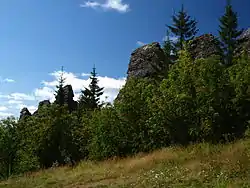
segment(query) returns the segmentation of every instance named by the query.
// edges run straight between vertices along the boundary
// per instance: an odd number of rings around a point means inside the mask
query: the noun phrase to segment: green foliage
[[[41,166],[50,167],[54,163],[58,163],[59,165],[71,163],[75,160],[79,160],[79,158],[76,145],[73,141],[73,134],[72,132],[77,125],[77,118],[72,114],[68,112],[67,106],[60,106],[55,104],[41,112],[40,113],[40,117],[35,117],[35,121],[36,125],[42,129],[39,132],[41,140],[38,141],[38,148],[37,152]]]
[[[100,88],[98,85],[98,80],[96,70],[96,68],[94,67],[90,77],[91,83],[89,84],[89,88],[85,88],[85,89],[81,91],[81,95],[79,101],[79,106],[81,110],[85,109],[86,110],[91,110],[91,111],[102,106],[100,103],[100,97],[103,93],[103,89],[105,88]]]
[[[182,7],[180,11],[179,11],[177,15],[174,15],[172,16],[173,24],[172,26],[169,25],[167,26],[174,35],[178,37],[178,41],[175,46],[177,51],[183,49],[185,41],[193,39],[193,37],[197,34],[198,30],[196,26],[197,25],[197,21],[194,19],[190,19],[192,18],[188,15],[187,11],[184,10],[184,6],[182,4]]]
[[[14,173],[15,163],[17,158],[18,142],[16,128],[16,122],[14,118],[13,117],[2,120],[1,119],[0,126],[0,179],[9,177]]]
[[[159,70],[158,74],[150,78],[129,78],[114,103],[103,106],[100,101],[100,97],[103,93],[103,88],[99,87],[96,69],[91,72],[89,88],[82,90],[77,110],[71,110],[65,103],[65,97],[63,71],[60,77],[55,96],[56,100],[53,104],[41,106],[36,114],[16,121],[12,118],[3,119],[0,124],[0,178],[7,178],[13,175],[50,167],[57,165],[73,165],[81,160],[89,159],[101,160],[117,156],[123,157],[141,152],[148,152],[160,148],[176,144],[186,145],[195,142],[214,142],[212,143],[231,141],[244,136],[249,136],[250,110],[250,58],[245,54],[233,61],[233,52],[236,47],[236,38],[242,33],[237,30],[237,17],[228,3],[225,15],[221,18],[220,35],[226,55],[226,62],[230,67],[224,66],[220,56],[212,56],[208,58],[194,60],[191,56],[187,40],[191,40],[197,32],[196,26],[197,22],[188,15],[183,6],[177,15],[173,16],[174,25],[169,27],[170,31],[178,37],[178,41],[175,47],[168,36],[163,47],[166,58],[166,62]],[[165,69],[168,64],[172,65]],[[176,59],[172,57],[173,52]]]
[[[126,130],[124,130],[128,136],[127,137],[129,141],[127,144],[128,149],[131,153],[135,153],[143,151],[150,151],[163,145],[168,144],[167,139],[160,137],[166,132],[164,128],[159,126],[156,119],[150,110],[149,106],[150,102],[155,94],[156,94],[158,85],[150,79],[134,79],[130,78],[127,82],[124,88],[120,92],[120,98],[115,103],[115,107],[121,117],[122,121],[125,125]]]
[[[211,57],[207,59],[200,59],[193,63],[190,56],[186,50],[180,52],[180,57],[177,63],[172,66],[167,79],[163,80],[159,89],[159,95],[153,97],[151,109],[155,111],[159,118],[158,122],[160,122],[166,126],[169,133],[171,142],[175,143],[186,144],[190,142],[203,141],[203,140],[217,142],[223,140],[231,140],[242,135],[246,127],[247,116],[239,113],[243,111],[238,108],[243,106],[235,102],[235,92],[230,82],[229,75],[225,68],[220,63],[220,57]]]
[[[233,11],[232,5],[231,4],[229,0],[226,6],[224,15],[220,18],[220,27],[219,34],[221,39],[222,45],[225,55],[225,64],[228,66],[232,65],[233,61],[234,50],[236,49],[238,43],[237,38],[242,34],[242,30],[238,30],[238,22],[237,13]]]
[[[250,120],[250,70],[249,64],[250,60],[250,57],[247,56],[243,54],[240,58],[235,65],[231,66],[228,70],[230,78],[230,81],[231,85],[234,89],[235,96],[234,101],[235,106],[237,115],[246,123],[246,121]]]
[[[124,129],[126,129],[126,128],[122,123],[117,113],[113,107],[107,107],[109,108],[104,108],[100,111],[95,111],[92,118],[90,122],[90,126],[91,138],[89,146],[90,158],[93,159],[98,159],[98,160],[116,156],[122,156],[127,153],[124,153],[127,146],[127,142],[128,142],[126,133]]]
[[[28,118],[22,119],[18,121],[17,129],[18,139],[18,149],[17,154],[18,156],[17,161],[16,172],[19,173],[23,173],[29,171],[38,170],[40,166],[39,164],[38,157],[36,154],[40,141],[41,140],[42,140],[40,132],[43,130],[43,127],[39,127],[39,126],[35,121],[35,117],[32,117]]]
[[[170,30],[167,30],[166,39],[164,42],[163,46],[163,50],[166,58],[166,63],[171,64],[175,63],[174,62],[174,58],[173,53],[174,55],[174,50],[175,50],[173,41],[170,40],[169,31]]]

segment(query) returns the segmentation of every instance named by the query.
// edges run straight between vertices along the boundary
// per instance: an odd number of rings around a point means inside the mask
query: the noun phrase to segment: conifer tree
[[[237,13],[233,11],[232,5],[230,0],[228,0],[226,6],[224,15],[220,18],[220,28],[219,33],[222,44],[223,52],[224,50],[225,60],[225,64],[228,66],[232,65],[234,49],[235,50],[237,46],[237,38],[242,34],[243,30],[238,30],[238,22]]]
[[[103,93],[103,89],[105,88],[100,88],[98,85],[98,80],[96,70],[96,68],[94,67],[90,77],[91,83],[89,84],[89,88],[85,88],[85,89],[81,91],[81,95],[79,100],[79,104],[80,110],[86,109],[89,110],[93,110],[97,108],[101,107],[100,101],[100,97]]]
[[[177,51],[183,49],[183,43],[188,40],[192,40],[197,33],[198,31],[197,27],[197,22],[196,20],[191,18],[185,10],[184,7],[184,5],[182,5],[182,7],[176,16],[175,14],[172,16],[173,24],[172,26],[168,25],[167,26],[171,32],[172,33],[177,37],[178,37],[178,40],[175,46]]]
[[[58,85],[56,86],[57,90],[55,93],[55,99],[56,97],[55,103],[61,106],[63,106],[65,102],[65,96],[63,87],[65,82],[65,78],[63,76],[63,67],[62,67],[60,76],[58,81]]]
[[[173,59],[174,49],[173,43],[170,39],[170,34],[168,29],[166,35],[165,40],[163,45],[163,49],[166,59],[166,63],[171,64],[173,63]]]

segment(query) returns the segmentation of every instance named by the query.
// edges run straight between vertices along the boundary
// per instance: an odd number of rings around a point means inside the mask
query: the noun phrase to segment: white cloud
[[[24,100],[31,101],[35,100],[34,96],[23,93],[13,93],[8,96],[9,99],[19,100],[23,100],[26,101]]]
[[[20,112],[23,108],[27,107],[26,108],[30,111],[28,112],[33,113],[37,110],[37,107],[32,105],[26,105],[22,103],[23,104],[19,104],[14,107]]]
[[[108,97],[107,101],[111,102],[114,100],[118,93],[121,87],[125,84],[126,80],[126,78],[119,78],[117,79],[108,77],[98,76],[99,83],[98,83],[100,87],[104,87],[104,93],[102,97],[101,98],[102,101],[106,101],[105,96],[109,96]],[[55,78],[51,81],[42,81],[42,84],[44,84],[44,87],[35,90],[34,95],[38,98],[42,100],[48,99],[52,101],[54,101],[54,93],[55,87],[58,83],[57,80],[60,76],[61,75],[61,71],[56,71],[50,74],[50,75],[54,77]],[[74,100],[76,100],[79,98],[81,90],[88,87],[90,80],[89,78],[82,78],[71,72],[65,72],[64,71],[63,76],[65,79],[65,84],[71,84],[74,92]],[[85,73],[82,73],[81,76],[86,75]]]
[[[27,107],[31,114],[32,113],[33,114],[37,109],[37,107],[32,105],[28,106]]]
[[[147,43],[145,43],[141,41],[138,41],[136,42],[137,46],[143,46]]]
[[[84,77],[88,77],[92,75],[88,73],[87,73],[82,73],[81,76]]]
[[[33,94],[36,98],[38,100],[47,100],[54,101],[54,89],[46,86],[44,87],[35,89]]]
[[[31,101],[35,100],[34,96],[23,93],[12,93],[8,95],[4,95],[0,94],[0,98],[5,98],[15,100],[19,101],[18,100],[24,101],[22,100],[27,101]]]
[[[1,119],[12,116],[15,114],[4,112],[0,112],[0,119]]]
[[[8,78],[7,78],[2,81],[6,82],[11,83],[15,82],[15,80]]]
[[[178,38],[179,37],[173,36],[169,36],[170,41],[175,42],[173,43],[177,42]],[[165,41],[168,39],[168,36],[164,36],[162,40]]]
[[[8,103],[11,104],[21,104],[22,102],[23,101],[15,100],[9,100]]]
[[[87,8],[94,8],[94,9],[99,7],[100,8],[104,9],[105,10],[114,10],[119,12],[122,13],[128,12],[130,7],[129,8],[129,4],[123,3],[123,0],[106,0],[105,3],[100,3],[96,1],[85,1],[82,5],[81,3],[80,7]]]
[[[7,111],[9,109],[5,106],[0,106],[0,111]]]
[[[91,7],[89,8],[94,8],[100,6],[101,6],[101,4],[97,2],[93,1],[86,1],[88,2],[84,2],[84,4],[79,5],[84,8]]]
[[[0,82],[3,83],[11,83],[15,82],[15,80],[8,78],[3,79],[3,78],[0,77]]]
[[[2,101],[2,106],[0,106],[0,119],[4,118],[8,116],[14,115],[18,117],[19,113],[22,108],[27,107],[32,114],[37,108],[39,101],[46,100],[50,100],[52,103],[55,99],[54,94],[55,92],[58,78],[60,77],[61,71],[56,71],[48,75],[52,76],[52,78],[50,81],[46,80],[47,81],[42,81],[42,87],[35,89],[29,93],[21,93],[17,92],[8,94],[1,94],[0,92],[0,97]],[[98,76],[98,83],[100,87],[104,87],[104,93],[101,97],[101,101],[110,102],[112,103],[121,88],[126,82],[126,78],[113,78],[105,76]],[[64,72],[65,84],[71,84],[74,92],[74,100],[78,101],[79,95],[80,97],[81,90],[88,87],[90,83],[89,74],[81,73],[83,74],[78,74],[70,72]]]

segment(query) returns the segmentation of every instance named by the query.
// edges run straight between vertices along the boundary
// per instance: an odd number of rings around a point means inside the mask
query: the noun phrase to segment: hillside
[[[109,88],[105,87],[101,81],[95,65],[89,75],[88,86],[82,85],[76,86],[73,82],[65,73],[63,67],[57,75],[57,79],[53,84],[53,101],[49,98],[39,102],[37,110],[32,113],[25,106],[20,113],[20,118],[10,117],[0,120],[0,187],[27,188],[64,187],[68,188],[81,187],[250,187],[250,138],[245,137],[250,134],[250,29],[239,29],[237,15],[229,1],[225,7],[225,13],[220,17],[219,36],[205,33],[197,37],[198,28],[196,19],[191,18],[182,6],[178,13],[172,17],[173,25],[169,26],[164,43],[156,42],[145,44],[132,51],[129,61],[126,80],[115,97],[109,102],[102,101],[103,97],[107,99],[105,93]],[[176,37],[175,41],[170,40],[170,36]],[[224,145],[210,145],[222,142]],[[110,85],[116,84],[110,81]]]
[[[24,177],[12,178],[5,182],[0,183],[0,188],[58,188],[56,187],[75,188],[128,187],[184,187],[196,187],[235,188],[239,187],[243,188],[250,187],[250,139],[245,139],[232,144],[224,145],[218,145],[214,146],[206,144],[193,145],[186,148],[175,147],[163,149],[149,154],[141,154],[134,157],[124,159],[101,162],[97,163],[89,162],[83,162],[75,168],[64,167],[42,171],[28,175]]]

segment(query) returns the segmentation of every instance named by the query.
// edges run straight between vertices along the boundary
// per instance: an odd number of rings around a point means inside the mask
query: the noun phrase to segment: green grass
[[[83,162],[74,168],[67,167],[63,167],[41,171],[20,177],[12,178],[7,181],[0,183],[0,188],[72,188],[114,188],[118,187],[125,188],[148,188],[152,187],[167,188],[192,188],[209,187],[222,188],[245,188],[250,187],[250,139],[245,139],[232,144],[222,145],[216,145],[202,144],[192,145],[186,148],[177,147],[164,149],[148,154],[140,154],[135,157],[123,159],[117,159],[96,163],[89,161]]]

